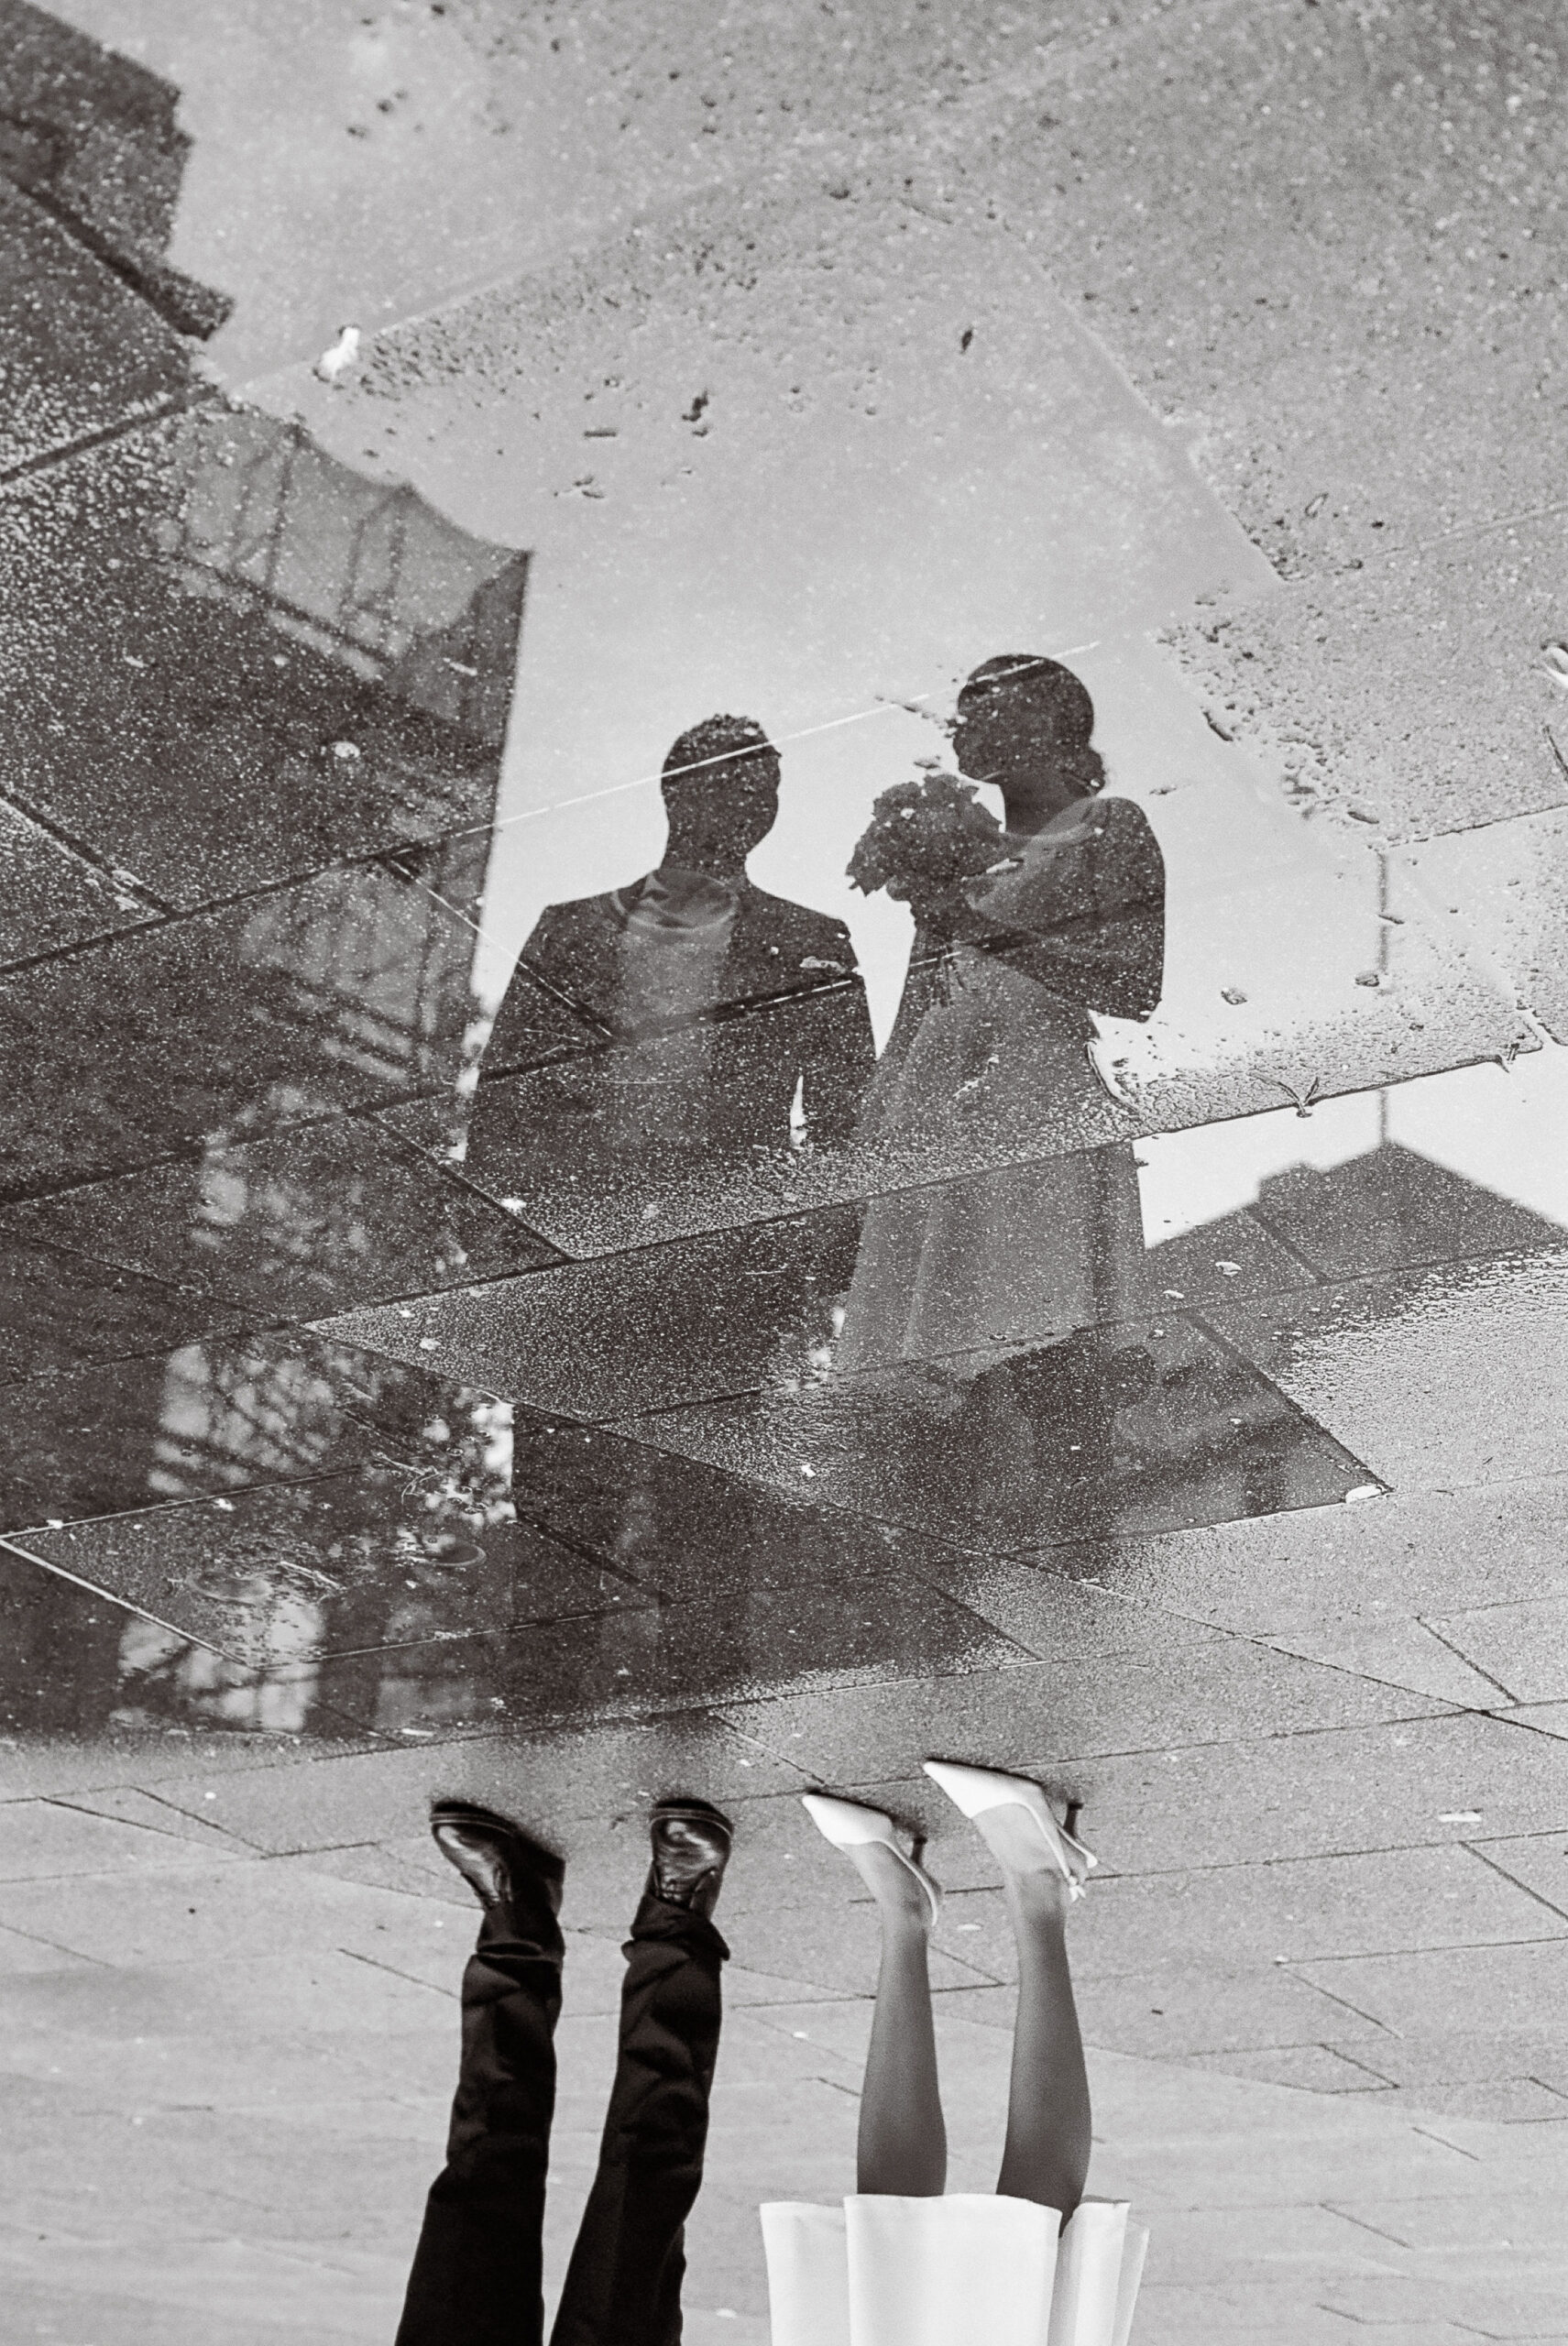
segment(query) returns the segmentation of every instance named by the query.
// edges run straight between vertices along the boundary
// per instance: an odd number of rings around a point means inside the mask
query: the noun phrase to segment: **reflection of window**
[[[410,487],[367,479],[319,449],[301,425],[227,407],[198,414],[187,425],[188,485],[183,513],[167,531],[166,544],[186,588],[264,615],[269,624],[456,730],[475,746],[498,751],[503,740],[527,563],[526,556],[475,538],[434,510]]]
[[[291,1027],[310,1031],[315,1054],[369,1074],[417,1078],[446,1073],[470,1018],[469,974],[475,933],[465,914],[482,881],[489,834],[483,828],[424,852],[417,871],[403,869],[411,860],[323,872],[306,891],[279,891],[248,905],[239,937],[246,969],[275,972],[276,999]],[[286,1078],[274,1086],[269,1108],[286,1113],[304,1102],[289,1100]]]
[[[258,1573],[231,1576],[224,1598],[233,1609],[240,1641],[256,1658],[246,1663],[183,1638],[176,1630],[140,1617],[132,1617],[120,1638],[118,1704],[111,1715],[111,1725],[126,1728],[173,1718],[235,1730],[294,1735],[303,1731],[319,1678],[319,1665],[310,1658],[320,1647],[323,1625],[322,1605],[299,1589]]]
[[[215,1483],[249,1481],[268,1473],[309,1469],[319,1462],[338,1432],[340,1419],[336,1389],[307,1359],[252,1347],[199,1343],[179,1349],[166,1363],[159,1425],[148,1486],[153,1492],[180,1496],[208,1490]]]

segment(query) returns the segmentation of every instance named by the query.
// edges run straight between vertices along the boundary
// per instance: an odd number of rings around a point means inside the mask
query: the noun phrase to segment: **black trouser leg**
[[[529,1937],[502,1936],[486,1921],[462,1987],[462,2055],[444,2169],[431,2188],[396,2346],[539,2346],[543,2337],[542,2241],[549,2139],[555,2093],[554,2029],[560,2008],[561,1935],[547,1913],[528,1922]]]
[[[573,2253],[553,2335],[553,2346],[674,2346],[680,2337],[685,2223],[700,2186],[721,2013],[720,1970],[729,1950],[711,1923],[684,1908],[645,1895],[627,1942],[619,2060],[596,2176]]]

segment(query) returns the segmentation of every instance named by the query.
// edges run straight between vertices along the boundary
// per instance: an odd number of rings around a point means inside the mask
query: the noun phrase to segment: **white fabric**
[[[1129,2223],[1128,2204],[1084,2200],[1063,2231],[1056,2210],[1000,2195],[950,2194],[940,2198],[853,2195],[838,2206],[772,2202],[760,2209],[768,2270],[773,2346],[1127,2346],[1148,2232]]]

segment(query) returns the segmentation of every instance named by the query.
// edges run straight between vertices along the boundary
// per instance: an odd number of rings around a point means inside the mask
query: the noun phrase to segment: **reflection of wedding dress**
[[[1001,1344],[1040,1344],[1084,1327],[1135,1317],[1145,1243],[1136,1170],[1130,1146],[1124,1144],[1001,1169],[996,1173],[872,1198],[869,1205],[834,1365],[845,1368],[974,1351]]]
[[[1128,2222],[1128,2205],[1085,2199],[1062,2229],[1057,2210],[1009,2197],[964,2193],[933,2197],[852,2196],[837,2206],[774,2202],[761,2209],[767,2261],[773,2346],[1127,2346],[1148,2233]]]
[[[969,899],[990,933],[939,958],[920,937],[896,1023],[870,1093],[858,1137],[872,1153],[960,1127],[969,1147],[1003,1159],[997,1171],[872,1197],[835,1361],[847,1368],[1003,1343],[1043,1343],[1083,1327],[1135,1315],[1144,1245],[1136,1169],[1129,1144],[1091,1146],[1104,1129],[1105,1101],[1088,1056],[1096,1031],[1090,1010],[1146,1018],[1158,1001],[1163,960],[1163,863],[1145,817],[1129,800],[1076,801],[1034,836],[1010,839],[1011,866],[972,886]],[[1048,1134],[1053,1155],[1008,1164]]]

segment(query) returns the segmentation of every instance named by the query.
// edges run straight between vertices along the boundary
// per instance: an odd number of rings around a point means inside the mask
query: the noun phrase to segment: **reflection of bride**
[[[965,882],[908,887],[917,923],[914,951],[897,1020],[868,1096],[858,1139],[872,1162],[951,1133],[960,1162],[998,1161],[999,1171],[872,1197],[835,1365],[846,1368],[1000,1343],[1035,1343],[1133,1314],[1144,1247],[1135,1166],[1129,1142],[1102,1146],[1107,1102],[1089,1054],[1096,1031],[1091,1012],[1146,1019],[1159,1001],[1163,969],[1164,870],[1159,849],[1142,810],[1127,798],[1102,798],[1104,766],[1091,743],[1095,713],[1088,691],[1071,672],[1044,658],[1006,654],[975,670],[959,695],[952,743],[962,774],[1000,787],[1006,816],[983,871]]]

